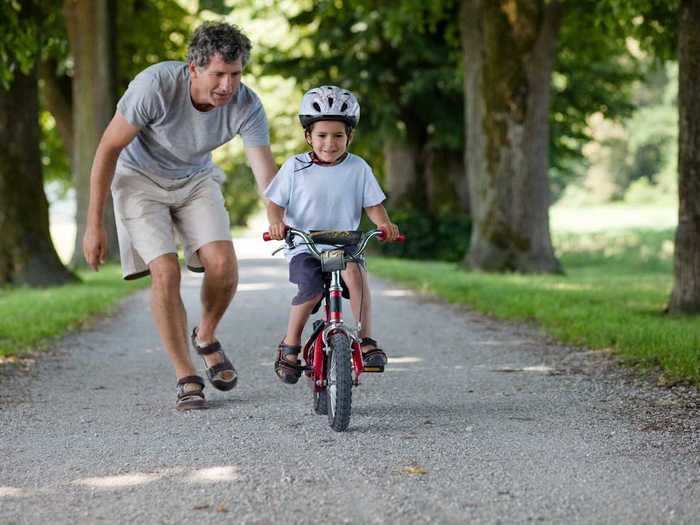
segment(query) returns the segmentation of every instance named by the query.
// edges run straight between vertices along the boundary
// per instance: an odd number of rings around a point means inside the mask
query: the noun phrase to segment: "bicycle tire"
[[[327,356],[327,378],[328,384],[326,388],[327,396],[328,421],[331,428],[338,432],[346,430],[350,421],[352,401],[352,366],[350,341],[347,335],[343,333],[336,333],[329,338],[329,350]]]

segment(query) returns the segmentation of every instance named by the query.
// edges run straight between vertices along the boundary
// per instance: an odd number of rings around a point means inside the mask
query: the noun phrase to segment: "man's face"
[[[218,53],[211,57],[208,65],[201,69],[190,63],[189,68],[191,75],[191,92],[193,101],[197,107],[211,108],[223,106],[228,103],[240,87],[243,65],[240,57],[232,63],[226,63]]]

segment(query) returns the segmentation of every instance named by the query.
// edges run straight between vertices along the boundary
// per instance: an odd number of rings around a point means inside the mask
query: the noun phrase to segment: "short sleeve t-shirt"
[[[331,166],[318,165],[311,162],[310,153],[290,157],[282,166],[266,190],[265,196],[279,206],[285,209],[285,224],[304,231],[317,230],[356,230],[359,226],[363,209],[380,204],[384,201],[386,197],[368,164],[359,156],[348,154],[344,160],[338,164]],[[309,250],[304,246],[298,246],[293,249],[284,251],[289,261],[296,254]],[[321,245],[321,250],[327,250],[333,247]]]
[[[193,106],[190,95],[190,73],[185,62],[167,61],[148,67],[135,77],[117,104],[117,110],[132,125],[140,128],[139,134],[121,151],[119,163],[136,171],[172,179],[188,177],[212,165],[211,151],[230,140],[236,135],[241,135],[246,148],[270,144],[266,116],[260,100],[250,88],[242,84],[236,94],[226,105],[204,112],[198,110]]]

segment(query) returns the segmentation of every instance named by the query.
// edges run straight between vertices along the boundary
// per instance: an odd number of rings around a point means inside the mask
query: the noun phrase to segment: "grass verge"
[[[117,301],[136,289],[143,288],[149,284],[149,279],[122,281],[119,266],[102,267],[98,273],[90,271],[79,272],[82,283],[42,289],[24,288],[0,288],[0,357],[17,355],[39,348],[42,341],[61,335],[79,326],[93,315],[110,311]]]
[[[502,275],[467,272],[455,264],[378,258],[370,259],[370,271],[421,291],[434,294],[456,304],[463,304],[477,311],[504,319],[534,321],[548,333],[563,342],[595,349],[611,348],[629,363],[650,367],[661,366],[668,381],[685,380],[700,386],[700,324],[697,317],[674,317],[663,313],[672,285],[672,231],[631,230],[612,233],[570,234],[554,237],[557,251],[567,273],[563,276],[506,274]]]

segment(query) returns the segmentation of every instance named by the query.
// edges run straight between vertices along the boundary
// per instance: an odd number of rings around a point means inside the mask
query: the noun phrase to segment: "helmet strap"
[[[346,152],[334,162],[327,162],[323,161],[318,158],[313,150],[310,152],[310,156],[312,163],[320,165],[329,166],[338,164],[342,162],[347,156],[349,152]]]

